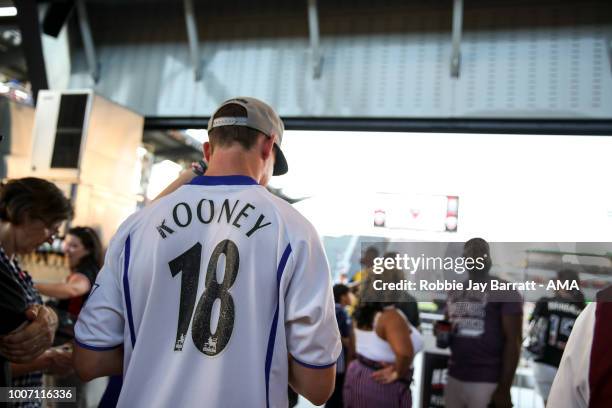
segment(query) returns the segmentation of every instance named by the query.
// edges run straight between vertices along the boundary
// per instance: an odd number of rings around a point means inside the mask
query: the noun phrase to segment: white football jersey
[[[246,176],[202,176],[130,217],[122,224],[110,243],[104,265],[75,326],[76,341],[82,347],[96,351],[124,346],[124,380],[119,402],[119,407],[287,407],[288,355],[307,367],[324,368],[334,365],[342,349],[336,320],[329,268],[320,239],[311,224],[292,207]]]

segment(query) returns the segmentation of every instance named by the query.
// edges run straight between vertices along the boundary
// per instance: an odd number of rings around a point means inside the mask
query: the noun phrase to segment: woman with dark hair
[[[74,336],[74,325],[79,314],[92,289],[103,262],[103,254],[101,242],[97,234],[91,227],[72,227],[67,233],[63,243],[63,249],[68,261],[70,272],[64,282],[54,283],[37,283],[36,286],[41,294],[60,300],[55,305],[59,318],[60,324],[57,335],[56,344],[63,343],[71,340]],[[54,385],[61,387],[76,387],[76,396],[75,407],[86,407],[86,384],[82,382],[73,374],[66,377],[58,376],[54,378]]]
[[[70,273],[63,283],[37,283],[36,288],[44,295],[60,300],[56,308],[61,312],[67,312],[72,319],[76,319],[94,284],[97,274],[103,264],[103,254],[101,242],[97,234],[91,227],[74,227],[68,231],[63,244],[63,249],[69,262]]]
[[[30,253],[43,243],[52,241],[63,222],[72,216],[72,207],[60,189],[50,182],[36,178],[12,179],[0,188],[0,273],[4,279],[11,279],[19,285],[19,296],[24,300],[24,305],[36,308],[36,314],[45,314],[56,322],[56,316],[42,305],[42,300],[29,274],[21,269],[15,256]],[[0,352],[10,360],[15,361],[11,365],[13,387],[40,387],[42,383],[42,371],[47,370],[51,372],[65,372],[70,365],[71,353],[56,349],[48,349],[49,343],[43,339],[44,335],[36,339],[39,344],[44,344],[47,350],[33,359],[18,359],[23,352],[18,352],[17,348],[32,342],[32,340],[25,341],[19,333],[27,329],[21,328],[0,339]],[[13,406],[40,407],[40,402],[29,402],[27,403],[17,403]],[[27,321],[25,311],[21,311],[23,322]]]
[[[354,313],[354,328],[356,348],[356,358],[349,366],[345,377],[343,397],[345,408],[394,407],[412,407],[412,399],[410,387],[412,380],[412,362],[415,354],[423,348],[423,341],[421,335],[410,323],[404,314],[394,306],[393,294],[373,290],[373,280],[381,278],[391,281],[396,279],[397,271],[389,270],[376,277],[371,274],[363,281],[360,302]]]

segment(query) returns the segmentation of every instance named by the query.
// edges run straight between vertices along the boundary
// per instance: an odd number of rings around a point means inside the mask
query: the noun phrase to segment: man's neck
[[[258,167],[250,157],[248,152],[241,151],[237,151],[234,149],[219,149],[211,156],[206,173],[207,176],[217,176],[240,175],[251,177],[259,183],[261,178],[262,171]]]

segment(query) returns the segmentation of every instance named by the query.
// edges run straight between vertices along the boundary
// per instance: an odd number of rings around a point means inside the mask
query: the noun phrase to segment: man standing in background
[[[467,290],[451,292],[447,301],[447,316],[452,325],[452,332],[450,344],[451,352],[447,384],[445,390],[445,405],[449,408],[486,408],[492,405],[497,408],[507,408],[512,407],[510,391],[517,365],[520,357],[522,321],[523,314],[521,295],[515,291],[506,291],[502,299],[491,291],[489,285],[484,293],[478,290]],[[491,278],[489,272],[492,264],[488,242],[480,238],[474,238],[465,243],[463,255],[466,258],[485,258],[485,267],[480,270],[476,269],[469,270],[469,278],[474,282],[490,282]]]
[[[528,341],[527,350],[534,356],[534,375],[536,382],[536,388],[544,401],[545,405],[567,342],[577,318],[585,307],[585,297],[581,290],[570,290],[558,289],[553,297],[545,297],[537,301],[530,320],[531,326]],[[557,277],[559,282],[573,282],[579,280],[578,272],[570,269],[563,269],[558,272]]]

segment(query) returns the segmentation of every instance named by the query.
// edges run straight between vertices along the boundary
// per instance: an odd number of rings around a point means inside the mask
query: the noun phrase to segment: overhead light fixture
[[[0,17],[13,17],[17,15],[17,8],[13,6],[9,6],[11,7],[0,7]]]

